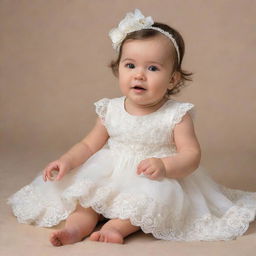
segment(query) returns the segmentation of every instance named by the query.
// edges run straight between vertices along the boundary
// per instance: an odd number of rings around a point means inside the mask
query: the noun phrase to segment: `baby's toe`
[[[50,242],[51,242],[53,246],[61,246],[62,244],[58,237],[58,232],[55,232],[51,234],[50,238]]]
[[[92,241],[99,241],[99,240],[101,236],[100,231],[96,231],[98,232],[94,232],[90,235],[89,239]]]
[[[101,232],[99,241],[102,242],[107,242],[107,237],[103,234]]]

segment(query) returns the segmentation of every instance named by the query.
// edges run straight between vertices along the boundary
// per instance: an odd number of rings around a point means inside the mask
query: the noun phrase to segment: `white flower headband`
[[[179,48],[177,43],[172,34],[158,27],[151,26],[155,23],[154,22],[151,16],[145,17],[141,12],[139,9],[135,9],[134,13],[130,12],[126,14],[125,18],[120,22],[117,28],[113,28],[109,33],[109,35],[112,41],[112,45],[115,50],[119,51],[121,43],[123,41],[127,34],[132,32],[137,31],[144,29],[152,29],[158,31],[168,37],[172,42],[176,50],[178,59],[178,64],[180,61],[180,57]]]

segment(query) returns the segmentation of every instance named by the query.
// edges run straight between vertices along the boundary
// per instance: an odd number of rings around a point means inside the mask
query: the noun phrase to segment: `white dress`
[[[225,240],[232,239],[243,234],[247,229],[250,223],[255,219],[256,205],[256,193],[230,189],[215,183],[205,172],[201,166],[187,177],[180,179],[151,180],[145,177],[136,174],[136,167],[141,160],[152,157],[164,157],[176,154],[175,144],[170,143],[173,129],[176,124],[180,122],[185,113],[194,106],[190,103],[184,103],[173,100],[169,100],[159,109],[153,113],[142,116],[136,116],[128,114],[124,107],[125,97],[111,99],[102,99],[96,102],[96,112],[101,118],[110,136],[107,145],[95,154],[76,171],[72,171],[60,181],[44,182],[41,174],[30,184],[24,187],[9,198],[8,202],[12,207],[13,211],[19,222],[48,227],[56,225],[61,221],[66,219],[75,209],[78,202],[84,207],[91,207],[97,212],[108,218],[130,219],[131,223],[136,226],[140,226],[144,233],[151,233],[156,239],[173,240]]]

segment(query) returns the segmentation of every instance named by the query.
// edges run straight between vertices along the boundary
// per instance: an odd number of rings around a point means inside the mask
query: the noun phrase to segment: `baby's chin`
[[[166,102],[168,98],[164,96],[160,97],[152,97],[148,94],[150,93],[145,92],[144,94],[135,95],[134,97],[130,97],[129,100],[130,101],[135,103],[139,105],[139,106],[150,107],[156,107],[160,106]]]
[[[130,108],[131,106],[136,112],[136,107],[138,111],[142,111],[144,114],[148,114],[157,110],[169,99],[167,97],[159,98],[152,98],[144,96],[145,97],[141,96],[134,95],[136,96],[126,96],[125,105],[126,110]]]

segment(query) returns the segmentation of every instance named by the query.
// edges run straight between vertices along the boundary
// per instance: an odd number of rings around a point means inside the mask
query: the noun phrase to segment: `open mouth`
[[[137,91],[145,91],[146,89],[140,86],[134,86],[131,88]]]

